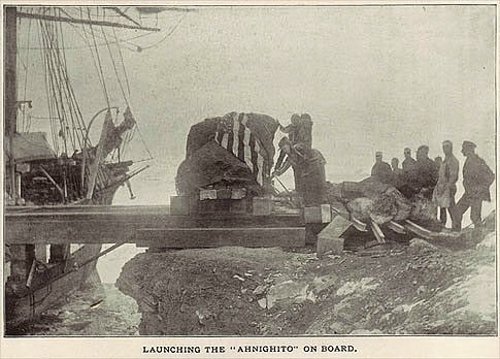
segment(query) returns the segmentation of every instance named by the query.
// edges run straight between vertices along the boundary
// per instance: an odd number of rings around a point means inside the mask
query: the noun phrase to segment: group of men
[[[464,194],[456,204],[455,199],[460,163],[454,155],[452,141],[443,141],[442,147],[445,159],[437,156],[435,160],[429,159],[429,147],[425,145],[419,147],[416,154],[416,159],[412,158],[410,148],[404,148],[404,160],[400,169],[398,158],[393,158],[391,162],[392,167],[387,163],[383,161],[383,156],[381,152],[376,152],[376,161],[372,169],[371,175],[383,183],[392,184],[402,192],[405,196],[410,198],[416,194],[420,194],[427,198],[432,200],[439,209],[439,219],[444,226],[447,220],[447,212],[451,216],[453,230],[460,230],[464,213],[471,207],[471,219],[475,227],[480,226],[481,222],[481,213],[482,201],[491,201],[489,188],[494,181],[495,175],[483,159],[475,153],[476,145],[470,141],[463,141],[461,152],[466,158],[463,168],[463,176]]]
[[[416,159],[412,158],[411,148],[404,148],[404,159],[400,168],[398,158],[393,158],[390,165],[384,161],[382,152],[376,152],[376,161],[370,174],[381,182],[393,185],[407,198],[411,198],[416,195],[421,195],[434,202],[439,209],[439,219],[445,226],[448,213],[452,221],[452,229],[461,230],[463,215],[471,207],[471,219],[475,227],[482,225],[481,213],[482,201],[491,201],[489,188],[495,179],[495,175],[485,161],[475,153],[476,145],[470,141],[463,141],[461,152],[466,158],[463,168],[463,183],[465,192],[456,204],[455,199],[460,166],[458,159],[454,156],[452,141],[443,141],[442,147],[444,158],[438,157],[433,161],[429,156],[429,147],[425,145],[420,146],[416,153]],[[309,114],[294,114],[291,118],[291,124],[285,127],[279,124],[280,130],[288,135],[279,141],[280,154],[271,177],[276,177],[286,172],[289,168],[293,168],[296,190],[303,200],[305,206],[313,206],[326,202],[325,157],[317,150],[312,148],[312,121]]]

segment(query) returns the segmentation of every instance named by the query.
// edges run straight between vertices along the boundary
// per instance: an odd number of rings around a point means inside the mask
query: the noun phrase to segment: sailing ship
[[[148,33],[159,32],[158,28],[144,26],[130,15],[130,8],[108,7],[25,7],[6,6],[4,10],[5,21],[4,96],[4,161],[5,165],[4,194],[7,211],[23,211],[28,207],[53,206],[96,205],[110,205],[118,188],[126,184],[133,198],[129,180],[149,166],[134,168],[134,161],[124,159],[127,147],[139,132],[129,101],[130,88],[116,29],[126,29]],[[78,246],[69,244],[75,241],[68,238],[68,244],[46,245],[20,245],[5,247],[4,269],[6,333],[13,333],[12,328],[35,319],[48,309],[56,305],[70,293],[89,283],[101,283],[96,269],[97,259],[109,250],[101,251],[101,245],[87,244]],[[64,41],[64,26],[70,26],[77,30],[91,56],[107,106],[97,111],[88,121],[81,110],[72,82],[65,51],[67,46]],[[20,52],[18,27],[25,25],[31,30],[38,28],[40,62],[43,66],[48,117],[38,117],[37,121],[46,120],[51,133],[30,131],[34,101],[27,99],[26,86],[28,75],[24,77],[24,95],[19,85]],[[106,84],[109,80],[104,73],[104,44],[124,99],[125,109],[120,116],[120,108],[112,103]],[[28,62],[30,57],[29,51],[34,51],[28,39],[26,49]],[[136,14],[141,15],[152,13],[135,7]],[[30,67],[23,64],[27,74]],[[99,137],[92,138],[97,129]]]

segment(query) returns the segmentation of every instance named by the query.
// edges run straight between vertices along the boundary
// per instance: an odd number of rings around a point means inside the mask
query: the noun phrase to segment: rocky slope
[[[288,252],[281,249],[250,249],[238,247],[141,253],[125,265],[117,282],[118,289],[137,300],[142,317],[138,332],[143,335],[278,335],[301,334],[492,334],[496,332],[495,269],[496,237],[492,231],[475,247],[467,250],[453,251],[433,245],[421,239],[412,239],[409,244],[394,244],[388,247],[327,256],[320,259],[315,254],[305,250],[299,253]]]

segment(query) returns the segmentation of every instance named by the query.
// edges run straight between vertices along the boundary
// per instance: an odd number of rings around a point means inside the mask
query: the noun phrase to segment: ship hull
[[[89,261],[98,256],[103,246],[99,244],[85,244],[72,253],[66,261],[51,266],[45,275],[34,288],[28,289],[18,293],[6,291],[5,296],[5,312],[6,316],[5,329],[5,335],[16,335],[21,332],[17,329],[22,325],[35,321],[45,312],[49,309],[60,306],[68,296],[86,286],[98,286],[102,284],[97,269],[97,260]],[[117,187],[114,192],[108,194],[100,199],[98,204],[111,205]]]
[[[60,305],[68,295],[72,294],[86,284],[93,285],[100,284],[100,280],[96,267],[96,262],[90,263],[84,266],[78,267],[78,263],[83,263],[87,260],[99,254],[101,250],[101,245],[88,244],[83,246],[73,253],[71,257],[71,262],[75,263],[75,268],[51,278],[39,288],[26,292],[19,296],[15,294],[6,295],[6,335],[16,332],[15,328],[25,323],[34,321],[49,309]]]

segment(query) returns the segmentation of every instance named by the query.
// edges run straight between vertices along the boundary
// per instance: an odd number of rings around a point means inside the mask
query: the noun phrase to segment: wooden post
[[[32,264],[33,260],[35,257],[35,249],[34,245],[10,245],[11,257],[11,273],[9,279],[14,282],[22,282],[26,280]]]
[[[15,163],[13,149],[13,144],[14,136],[17,130],[17,98],[16,75],[17,47],[17,10],[15,6],[5,6],[4,50],[4,125],[5,133],[9,139],[9,148],[10,156],[9,163],[9,174],[10,194],[13,200],[16,201],[16,192]]]

